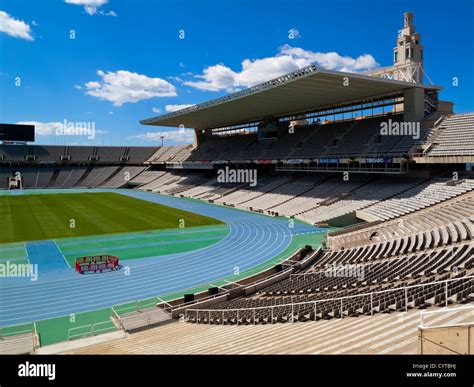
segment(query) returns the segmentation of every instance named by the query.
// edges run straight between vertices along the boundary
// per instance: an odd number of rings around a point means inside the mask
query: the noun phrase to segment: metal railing
[[[118,330],[111,321],[103,321],[98,323],[83,325],[84,326],[75,327],[68,329],[68,340],[72,340],[81,338],[85,337],[89,337],[97,335],[103,333]],[[72,333],[76,331],[82,331],[77,333]],[[107,324],[107,326],[104,325]],[[112,324],[112,326],[109,325]]]
[[[355,166],[348,166],[345,164],[338,164],[335,166],[328,165],[326,166],[320,166],[325,164],[320,164],[316,166],[304,165],[292,165],[288,164],[284,165],[277,165],[275,169],[277,171],[283,171],[296,172],[300,171],[313,172],[345,172],[364,173],[368,172],[375,173],[384,173],[399,174],[404,173],[408,171],[407,164],[402,163],[397,167],[374,167],[374,168]]]
[[[164,310],[170,313],[177,309],[180,309],[198,303],[211,300],[229,293],[233,289],[226,290],[225,290],[217,294],[207,296],[190,301],[173,305],[159,297],[154,297],[148,300],[138,300],[129,302],[130,306],[120,306],[128,303],[112,306],[112,312],[115,318],[120,319],[121,315],[128,313],[138,312],[151,307],[161,305]],[[292,264],[290,267],[280,272],[274,273],[259,280],[245,284],[239,284],[239,282],[259,274],[270,268],[262,270],[262,272],[253,274],[248,277],[241,278],[235,283],[243,288],[260,284],[275,277],[280,276],[285,273],[294,269]],[[299,248],[291,254],[289,258],[281,263],[286,265],[286,264],[293,261],[292,260],[295,256],[302,248]],[[319,253],[321,249],[319,248],[304,258],[307,259]],[[144,302],[149,302],[153,305],[143,306],[139,305]],[[187,290],[192,290],[192,288],[182,290],[183,293]],[[300,262],[304,261],[295,261],[295,264]],[[151,302],[155,300],[160,302]]]
[[[472,339],[471,339],[474,326],[474,306],[466,306],[468,307],[449,308],[445,308],[436,311],[422,312],[420,315],[421,322],[418,326],[418,349],[420,354],[456,354],[473,355]],[[426,321],[429,317],[434,317],[431,324]]]
[[[448,158],[456,160],[456,159],[462,159],[468,157],[472,157],[474,152],[472,151],[466,151],[456,150],[455,153],[450,153],[447,151],[444,153],[431,154],[427,153],[419,153],[421,152],[413,153],[411,154],[412,158],[420,158],[438,160],[442,158]],[[463,161],[459,160],[459,163],[463,163]]]
[[[112,312],[114,317],[118,320],[123,317],[127,314],[138,312],[160,305],[162,309],[171,314],[173,310],[188,306],[194,304],[198,302],[207,301],[223,295],[230,291],[220,293],[213,295],[211,295],[191,301],[185,302],[175,305],[173,305],[159,297],[153,297],[150,301],[146,300],[138,300],[130,302],[131,306],[121,306],[129,303],[119,305],[115,305],[111,307]],[[149,304],[143,304],[143,302],[149,302]]]
[[[112,306],[111,309],[114,316],[119,318],[121,314],[122,315],[130,313],[139,312],[143,310],[143,309],[147,309],[155,306],[162,300],[158,297],[153,297],[149,299],[144,299],[136,300],[121,304]]]
[[[237,326],[239,322],[239,313],[246,312],[253,312],[253,322],[255,325],[256,312],[260,310],[271,310],[271,323],[273,323],[274,310],[280,308],[291,308],[292,310],[291,316],[294,316],[295,307],[314,306],[314,318],[316,322],[317,316],[318,304],[325,303],[332,301],[340,301],[340,315],[342,319],[344,315],[344,301],[359,298],[370,297],[370,314],[373,315],[374,311],[374,296],[382,294],[404,291],[405,307],[405,311],[408,311],[408,291],[411,289],[436,285],[445,284],[445,305],[448,306],[449,299],[448,294],[448,283],[458,281],[474,279],[474,276],[464,276],[466,277],[453,278],[445,280],[407,286],[397,288],[359,294],[318,300],[284,304],[263,306],[247,308],[213,309],[187,309],[185,313],[185,321],[188,321],[188,312],[192,312],[196,314],[196,319],[200,313],[208,314],[208,322],[210,322],[211,313],[222,313],[222,324],[224,324],[225,313],[237,313]]]
[[[424,329],[431,328],[435,329],[436,328],[443,328],[457,326],[463,326],[474,325],[474,318],[472,320],[471,322],[455,323],[451,323],[448,321],[447,323],[435,325],[430,325],[427,322],[428,317],[437,316],[444,314],[448,314],[452,313],[455,314],[459,312],[470,311],[473,317],[474,317],[474,306],[465,306],[467,307],[451,308],[434,311],[425,311],[420,314],[420,323],[419,328]]]

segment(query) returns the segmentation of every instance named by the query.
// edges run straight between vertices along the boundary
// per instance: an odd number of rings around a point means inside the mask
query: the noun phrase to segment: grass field
[[[181,228],[180,220],[184,220],[184,228],[198,226],[223,224],[221,221],[189,212],[134,198],[114,193],[105,193],[87,193],[35,195],[0,196],[0,243],[8,243],[61,238],[127,232],[176,228]]]

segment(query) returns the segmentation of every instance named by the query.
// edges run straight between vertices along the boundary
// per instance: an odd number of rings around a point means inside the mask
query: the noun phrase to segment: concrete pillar
[[[422,122],[424,118],[424,88],[411,88],[404,91],[404,122]]]
[[[193,144],[195,148],[198,144],[198,134],[196,128],[194,131],[194,142]]]

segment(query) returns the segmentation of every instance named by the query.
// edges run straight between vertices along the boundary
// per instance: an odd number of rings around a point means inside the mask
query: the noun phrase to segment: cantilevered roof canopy
[[[336,106],[349,103],[358,103],[381,97],[400,95],[405,89],[418,88],[438,90],[442,87],[379,78],[358,74],[324,70],[312,65],[253,87],[216,99],[186,108],[181,110],[140,121],[141,124],[161,126],[194,128],[205,129],[230,126],[249,122],[253,122]]]

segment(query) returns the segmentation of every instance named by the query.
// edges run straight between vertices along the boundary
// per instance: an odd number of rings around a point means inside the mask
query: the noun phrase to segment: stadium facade
[[[432,163],[434,155],[440,152],[430,152],[430,148],[439,148],[432,136],[445,117],[453,114],[453,103],[439,99],[439,92],[442,87],[424,83],[423,57],[424,53],[420,34],[414,29],[412,13],[405,13],[404,26],[397,38],[393,65],[364,74],[347,73],[323,70],[313,65],[236,93],[153,118],[142,120],[141,124],[187,128],[194,128],[196,150],[190,158],[169,161],[189,162],[188,167],[198,168],[199,161],[208,169],[210,163],[219,164],[232,162],[237,163],[273,164],[287,171],[305,170],[320,171],[338,169],[364,172],[375,171],[407,173],[410,163]],[[359,136],[360,147],[351,149],[337,144]],[[208,152],[207,147],[217,148],[234,147],[238,149],[223,154]],[[444,157],[441,162],[461,163],[470,162],[470,158]],[[320,146],[318,150],[301,149],[300,144],[309,140]],[[274,147],[280,147],[279,143],[289,144],[287,153],[273,151]],[[235,145],[228,139],[216,141],[217,137],[233,136],[235,140]],[[253,148],[255,152],[246,152],[238,147],[242,142],[246,148]],[[383,123],[394,127],[386,131],[380,127]],[[345,123],[345,131],[339,128],[338,122]],[[254,136],[243,139],[234,135],[250,135]],[[325,136],[318,142],[315,138],[320,133]],[[315,134],[307,136],[311,129]],[[386,117],[385,123],[381,117]]]

